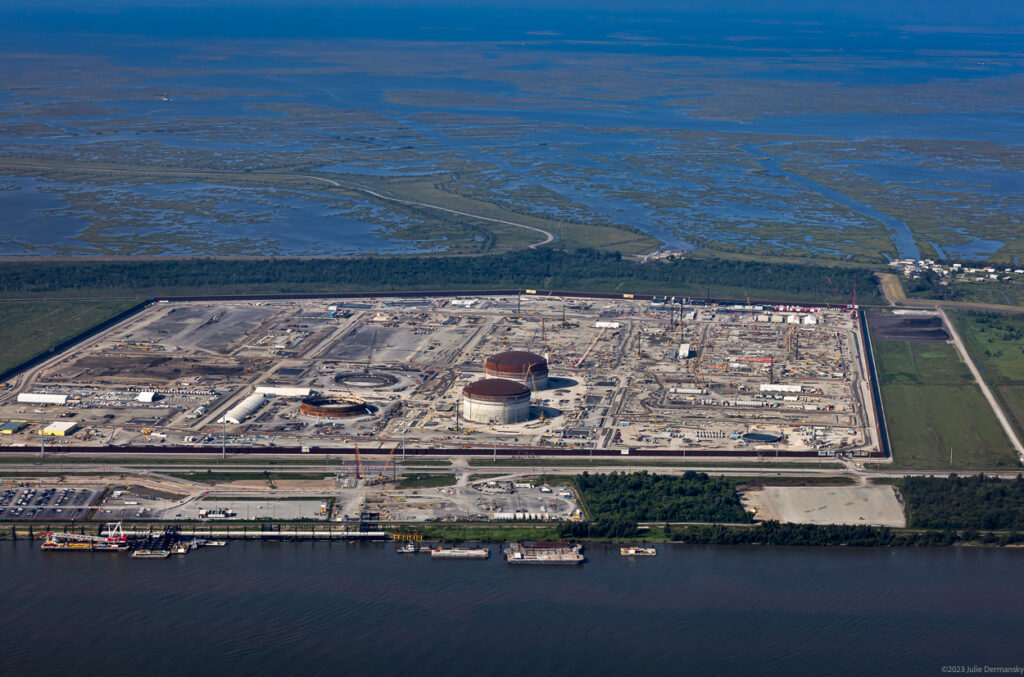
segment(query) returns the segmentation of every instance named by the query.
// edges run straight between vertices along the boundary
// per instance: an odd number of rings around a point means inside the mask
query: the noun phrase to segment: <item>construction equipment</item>
[[[838,295],[837,295],[832,281],[830,276],[827,276],[826,278],[829,284],[832,295],[835,303],[835,307],[838,309],[840,305],[840,301]]]
[[[527,371],[524,377],[524,385],[526,385],[526,380],[528,377],[531,381],[531,390],[535,391],[537,390],[535,377],[532,373],[532,369],[533,365],[531,364],[527,367]]]
[[[377,477],[375,481],[376,484],[383,484],[386,480],[386,474],[389,468],[392,464],[393,458],[397,447],[393,447],[387,458],[387,459],[383,468]]]

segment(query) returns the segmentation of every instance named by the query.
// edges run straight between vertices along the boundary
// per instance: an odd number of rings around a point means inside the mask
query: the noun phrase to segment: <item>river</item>
[[[942,665],[1024,666],[1018,633],[1024,625],[1022,551],[960,548],[934,549],[772,548],[660,546],[657,558],[628,561],[611,548],[590,546],[583,567],[512,568],[493,555],[490,561],[432,561],[424,556],[394,555],[390,544],[234,543],[167,560],[133,560],[122,554],[43,553],[34,542],[0,542],[2,618],[0,661],[7,674],[186,674],[489,674],[820,674],[828,669],[846,674],[939,674]]]

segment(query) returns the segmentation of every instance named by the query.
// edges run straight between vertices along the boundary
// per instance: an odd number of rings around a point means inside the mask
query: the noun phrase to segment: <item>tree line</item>
[[[144,261],[22,261],[6,263],[0,270],[0,293],[56,293],[68,290],[159,290],[163,293],[270,293],[418,289],[482,288],[536,288],[588,291],[638,291],[648,293],[697,295],[706,288],[723,287],[748,290],[755,299],[759,290],[783,292],[809,300],[831,301],[829,278],[844,303],[856,283],[858,299],[873,300],[880,298],[870,268],[845,268],[772,262],[713,259],[677,258],[646,263],[593,249],[564,250],[543,249],[474,257],[365,257],[338,259],[223,259],[200,258]]]
[[[946,478],[936,477],[904,477],[898,485],[906,506],[907,523],[910,528],[935,529],[1012,530],[1024,531],[1024,477],[1019,475],[1011,481],[982,475],[963,477],[954,474]]]
[[[652,474],[644,471],[636,473],[617,473],[592,475],[585,472],[574,479],[576,487],[590,519],[608,527],[624,522],[677,521],[712,522],[751,522],[753,517],[742,508],[736,490],[736,481],[687,470],[682,476]]]
[[[673,542],[696,544],[730,545],[814,546],[891,547],[934,547],[954,545],[960,543],[977,543],[1002,546],[1024,542],[1024,532],[984,533],[969,529],[964,531],[944,530],[914,531],[898,531],[890,528],[855,525],[819,525],[764,522],[750,528],[732,527],[725,525],[690,525],[665,527],[666,537]]]

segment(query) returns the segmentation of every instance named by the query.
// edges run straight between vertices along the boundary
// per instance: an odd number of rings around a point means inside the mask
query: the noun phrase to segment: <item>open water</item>
[[[134,560],[119,554],[43,553],[34,542],[0,542],[0,667],[3,675],[161,675],[474,674],[478,675],[941,674],[942,666],[1024,666],[1020,636],[1024,623],[1023,551],[986,549],[843,549],[659,546],[658,557],[632,561],[603,546],[590,547],[583,567],[509,567],[497,556],[487,561],[433,561],[425,556],[394,555],[390,545],[286,543],[233,543],[166,560]]]

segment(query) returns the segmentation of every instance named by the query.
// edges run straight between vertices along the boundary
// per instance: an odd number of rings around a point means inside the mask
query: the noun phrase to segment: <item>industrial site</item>
[[[696,456],[860,456],[881,454],[870,370],[856,309],[719,303],[681,298],[579,298],[527,292],[519,295],[489,296],[223,301],[154,301],[137,314],[10,380],[0,394],[0,446],[37,450],[149,448],[153,451],[274,450],[376,454],[471,449],[505,456],[538,451],[618,456],[653,451]]]

